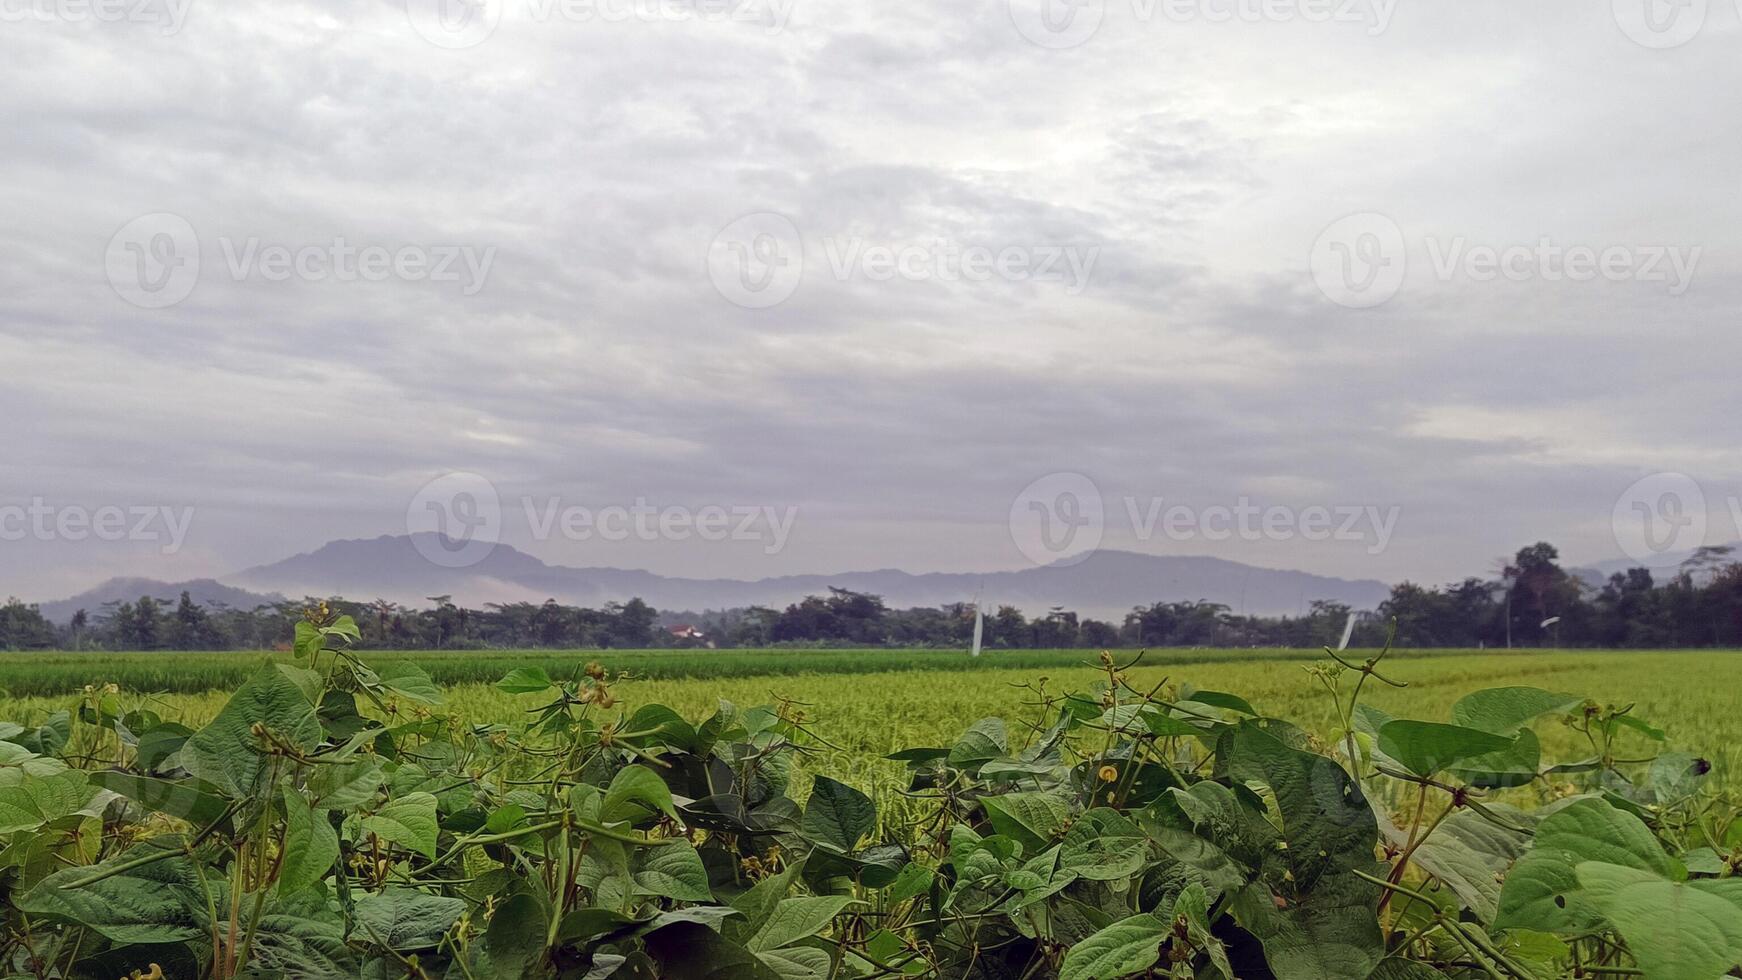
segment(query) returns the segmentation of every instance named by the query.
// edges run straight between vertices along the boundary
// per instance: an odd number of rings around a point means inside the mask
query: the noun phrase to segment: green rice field
[[[949,745],[964,728],[981,717],[1000,716],[1017,727],[1037,717],[1035,685],[1052,694],[1087,689],[1101,674],[1089,665],[1098,652],[1082,650],[992,651],[976,660],[946,650],[590,651],[466,651],[363,655],[372,662],[405,656],[423,665],[447,692],[443,709],[474,723],[518,723],[537,698],[500,692],[493,683],[512,667],[534,663],[565,677],[594,660],[629,677],[612,687],[627,709],[657,701],[689,717],[706,716],[721,698],[749,706],[783,698],[806,703],[811,728],[829,744],[816,746],[802,768],[891,790],[902,778],[902,768],[882,756],[919,745]],[[1451,703],[1471,690],[1500,686],[1532,686],[1588,696],[1604,703],[1637,704],[1635,713],[1667,731],[1669,745],[1707,755],[1726,777],[1736,771],[1736,747],[1742,744],[1742,653],[1703,651],[1432,651],[1397,651],[1387,660],[1388,674],[1408,687],[1368,686],[1364,699],[1399,717],[1446,721]],[[28,724],[74,703],[85,684],[117,683],[125,699],[196,727],[211,718],[241,680],[270,656],[260,653],[8,654],[0,694],[0,718]],[[1325,733],[1333,726],[1330,701],[1303,669],[1323,657],[1304,650],[1172,649],[1147,652],[1130,674],[1133,684],[1144,688],[1165,681],[1240,693],[1266,714],[1293,719]],[[1544,757],[1577,754],[1573,732],[1557,728],[1544,732]]]

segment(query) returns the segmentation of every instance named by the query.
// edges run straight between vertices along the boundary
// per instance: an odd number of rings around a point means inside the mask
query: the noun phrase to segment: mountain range
[[[1242,614],[1304,614],[1313,600],[1331,600],[1370,610],[1385,598],[1390,588],[1377,580],[1348,580],[1295,571],[1264,568],[1211,557],[1146,555],[1121,551],[1098,551],[1082,561],[991,573],[913,573],[891,569],[783,576],[751,580],[668,577],[641,570],[553,565],[501,543],[475,565],[452,569],[427,560],[417,547],[443,547],[444,541],[398,536],[332,541],[317,550],[214,579],[172,584],[145,579],[114,579],[78,596],[40,604],[46,617],[64,623],[80,607],[96,614],[106,602],[132,600],[144,595],[173,600],[185,588],[195,601],[245,608],[286,597],[341,595],[354,600],[386,599],[415,606],[427,606],[429,597],[446,595],[462,605],[555,599],[566,604],[592,606],[639,597],[658,609],[694,611],[760,605],[780,607],[834,587],[881,595],[891,607],[932,606],[978,599],[988,607],[1013,604],[1032,616],[1058,605],[1086,616],[1117,621],[1134,606],[1162,600],[1219,602]]]

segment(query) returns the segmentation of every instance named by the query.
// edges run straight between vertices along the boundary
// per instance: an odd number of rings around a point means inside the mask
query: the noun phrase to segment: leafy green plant
[[[1446,720],[1393,719],[1361,700],[1385,656],[1314,665],[1338,726],[1320,737],[1230,693],[1163,684],[1134,688],[1127,664],[1103,654],[1098,685],[1058,695],[1031,684],[1031,721],[978,720],[951,744],[915,747],[891,757],[909,772],[903,799],[877,801],[842,780],[803,777],[803,756],[827,745],[797,702],[742,708],[723,702],[705,719],[619,701],[617,680],[597,665],[515,667],[496,686],[526,704],[521,724],[474,724],[448,711],[428,674],[405,660],[370,666],[352,650],[360,635],[352,620],[317,607],[297,627],[294,663],[264,665],[198,730],[95,686],[41,726],[0,726],[0,885],[6,900],[0,974],[19,977],[343,978],[824,980],[879,977],[1094,980],[1133,977],[1411,980],[1415,978],[1641,977],[1710,980],[1742,964],[1742,812],[1696,756],[1659,750],[1664,733],[1620,707],[1532,688],[1483,690],[1457,701]],[[1590,746],[1589,756],[1546,760],[1537,728],[1558,722]]]

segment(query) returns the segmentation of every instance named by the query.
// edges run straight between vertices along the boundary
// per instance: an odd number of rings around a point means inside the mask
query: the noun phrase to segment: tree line
[[[1540,542],[1518,551],[1488,578],[1472,577],[1440,587],[1400,582],[1376,611],[1357,612],[1353,645],[1377,646],[1394,627],[1396,644],[1409,647],[1602,647],[1623,648],[1742,647],[1742,564],[1731,560],[1729,548],[1704,548],[1661,581],[1644,567],[1617,573],[1598,585],[1562,569],[1555,547]],[[972,642],[975,607],[967,603],[893,610],[877,595],[832,588],[779,609],[760,606],[702,613],[658,612],[639,598],[594,609],[547,602],[492,603],[475,610],[434,595],[427,606],[327,597],[328,606],[357,620],[367,649],[404,649],[878,646],[964,648]],[[1058,607],[1032,618],[1010,604],[986,610],[982,641],[988,649],[1159,647],[1315,647],[1339,643],[1352,610],[1341,603],[1317,601],[1299,616],[1252,616],[1206,601],[1162,601],[1134,608],[1115,624]],[[0,608],[0,649],[137,650],[273,649],[287,647],[305,607],[323,600],[286,601],[245,609],[195,603],[185,591],[176,601],[148,596],[77,612],[67,624],[50,623],[35,606],[13,599]]]

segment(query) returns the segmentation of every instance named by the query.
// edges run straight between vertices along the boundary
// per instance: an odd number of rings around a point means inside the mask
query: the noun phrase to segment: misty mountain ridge
[[[194,603],[208,607],[219,606],[248,610],[284,600],[282,595],[253,593],[209,578],[173,583],[139,577],[115,577],[73,597],[41,603],[40,610],[45,618],[54,623],[65,624],[82,608],[94,619],[101,614],[108,603],[134,602],[146,596],[168,603],[176,603],[184,590]]]
[[[79,607],[96,613],[107,600],[178,594],[185,587],[200,601],[204,593],[233,606],[248,607],[283,596],[338,595],[357,601],[384,599],[416,607],[428,606],[430,597],[444,595],[465,606],[555,599],[561,603],[596,607],[637,597],[662,610],[720,609],[758,605],[780,608],[833,587],[880,595],[891,608],[928,607],[978,599],[988,608],[1009,604],[1036,616],[1057,605],[1085,616],[1117,622],[1135,606],[1161,601],[1206,601],[1224,604],[1237,613],[1272,616],[1304,614],[1315,599],[1341,602],[1357,609],[1374,609],[1389,593],[1389,585],[1375,580],[1350,580],[1289,570],[1269,569],[1207,556],[1155,556],[1122,551],[1098,551],[1084,559],[1005,572],[915,573],[892,569],[778,576],[752,580],[669,577],[643,570],[555,565],[500,543],[473,565],[453,569],[431,561],[417,547],[455,552],[459,544],[428,532],[421,541],[405,534],[332,541],[316,550],[200,583],[204,590],[143,580],[116,579],[77,597],[42,604],[45,616],[62,623]],[[133,595],[119,595],[117,583],[130,583]]]

